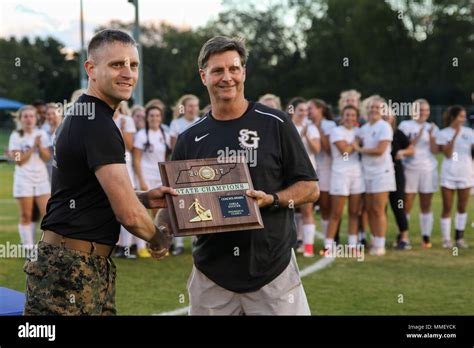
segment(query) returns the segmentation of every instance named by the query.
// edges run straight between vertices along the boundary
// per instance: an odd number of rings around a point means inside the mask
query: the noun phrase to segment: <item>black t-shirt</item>
[[[92,241],[104,244],[113,245],[117,242],[120,228],[107,197],[95,175],[95,170],[98,166],[115,163],[125,163],[125,146],[121,135],[113,120],[114,110],[101,100],[91,96],[83,94],[67,112],[65,119],[58,129],[54,143],[54,154],[52,178],[52,195],[47,204],[47,212],[40,227],[44,230],[51,230],[57,233],[71,238]]]
[[[256,161],[248,165],[254,188],[269,193],[281,191],[298,181],[316,181],[317,177],[297,130],[288,116],[284,113],[257,103],[250,103],[248,109],[240,118],[228,121],[215,120],[210,112],[180,135],[173,153],[173,160],[178,160],[219,157],[225,149],[234,150],[256,148]],[[296,232],[293,209],[283,208],[273,211],[265,207],[261,211],[264,229],[212,234],[199,236],[193,254],[195,266],[209,278],[220,286],[232,291],[241,293],[255,291],[272,281],[287,267],[290,261],[292,247],[296,241]]]
[[[408,148],[410,144],[410,142],[408,138],[401,130],[397,128],[394,132],[393,140],[391,146],[391,153],[395,169],[399,170],[403,170],[402,160],[396,160],[395,158],[398,151],[404,149]]]

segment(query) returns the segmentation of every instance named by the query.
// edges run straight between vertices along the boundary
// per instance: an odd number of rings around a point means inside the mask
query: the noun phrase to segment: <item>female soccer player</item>
[[[137,184],[140,190],[146,190],[157,187],[162,185],[160,174],[157,163],[165,161],[170,153],[170,138],[169,134],[165,132],[161,124],[162,120],[162,109],[156,105],[152,105],[146,108],[145,115],[145,128],[136,133],[133,149],[133,167],[135,172]],[[150,257],[143,240],[137,247],[138,257]],[[153,211],[153,216],[157,212]]]
[[[183,95],[178,101],[174,108],[173,113],[173,120],[170,125],[171,135],[171,144],[173,149],[178,136],[178,135],[199,119],[199,99],[194,95],[188,94],[190,95]]]
[[[313,166],[316,169],[315,155],[319,154],[320,148],[320,137],[319,132],[315,125],[310,121],[308,119],[308,106],[305,100],[301,98],[294,98],[290,103],[288,111],[300,135],[306,150]],[[304,251],[303,256],[308,257],[314,257],[314,247],[315,223],[313,213],[313,203],[308,203],[300,206],[300,210],[302,215],[303,231],[303,239]]]
[[[199,119],[199,99],[194,95],[188,94],[181,97],[176,104],[173,111],[173,116],[174,118],[170,125],[171,139],[171,147],[174,148],[178,136],[191,125]],[[172,252],[171,250],[173,256],[178,256],[184,252],[184,237],[176,237],[173,239]]]
[[[318,181],[320,192],[319,205],[320,209],[322,230],[323,234],[326,235],[329,222],[330,212],[330,197],[329,192],[330,188],[331,166],[329,135],[332,129],[336,127],[336,123],[332,120],[333,118],[332,114],[327,104],[323,100],[317,99],[311,99],[308,103],[308,117],[316,126],[319,130],[321,142],[321,151],[316,155],[317,173],[319,181]]]
[[[453,196],[457,190],[457,210],[455,218],[455,231],[456,247],[467,248],[468,246],[464,241],[464,232],[467,220],[467,207],[470,189],[474,186],[472,168],[471,150],[474,143],[474,131],[470,128],[463,126],[466,120],[466,112],[464,108],[456,105],[448,108],[444,115],[444,123],[445,127],[438,134],[436,141],[444,155],[441,170],[441,186],[443,206],[441,220],[441,230],[443,238],[443,248],[452,248],[451,237],[451,212]]]
[[[387,218],[385,210],[390,190],[395,192],[396,188],[394,170],[392,159],[390,154],[391,150],[391,142],[393,138],[393,132],[391,127],[386,121],[382,120],[382,113],[383,102],[386,106],[384,99],[374,97],[369,106],[368,122],[361,127],[358,136],[360,140],[360,146],[357,141],[354,144],[356,150],[362,154],[362,162],[365,184],[365,190],[364,209],[367,211],[370,229],[374,238],[372,247],[370,251],[371,255],[381,256],[385,254],[385,237],[387,229]]]
[[[428,102],[423,99],[418,99],[413,103],[414,109],[412,120],[402,121],[398,127],[410,140],[414,147],[414,152],[413,156],[406,157],[403,161],[405,177],[405,211],[408,219],[410,214],[416,194],[419,193],[420,207],[420,214],[419,218],[422,237],[422,248],[426,249],[431,248],[430,238],[433,227],[433,214],[431,210],[431,204],[433,193],[437,191],[438,187],[438,182],[437,161],[434,155],[438,152],[438,145],[436,145],[436,135],[439,130],[435,123],[427,123],[430,113],[430,107]]]
[[[13,188],[13,196],[17,199],[20,209],[20,222],[18,227],[22,245],[27,249],[31,249],[35,243],[35,227],[32,221],[33,202],[37,204],[41,217],[45,214],[47,202],[50,196],[51,188],[46,163],[50,159],[51,155],[49,148],[50,145],[49,138],[46,132],[37,128],[37,115],[35,107],[28,105],[21,108],[18,112],[18,116],[19,130],[13,131],[9,140],[8,153],[10,158],[16,163],[14,175]]]
[[[358,218],[361,204],[362,194],[365,190],[365,185],[362,173],[362,167],[359,160],[359,156],[355,149],[354,145],[358,128],[354,125],[357,125],[359,113],[357,108],[351,105],[347,105],[342,110],[341,125],[332,129],[330,133],[329,140],[331,147],[332,162],[330,183],[331,213],[323,253],[330,248],[333,243],[340,222],[342,217],[344,207],[347,197],[349,202],[348,208],[349,218],[348,229],[349,233],[348,242],[349,246],[355,248],[357,244]]]

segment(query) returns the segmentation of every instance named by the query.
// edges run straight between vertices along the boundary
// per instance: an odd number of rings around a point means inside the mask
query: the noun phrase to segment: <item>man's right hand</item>
[[[155,218],[154,223],[157,228],[154,236],[149,242],[149,247],[152,257],[159,260],[163,258],[167,253],[171,245],[172,239],[172,235],[169,216],[167,209],[160,209]]]

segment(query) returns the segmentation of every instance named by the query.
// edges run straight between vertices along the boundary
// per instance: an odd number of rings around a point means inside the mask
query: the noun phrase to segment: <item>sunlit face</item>
[[[307,103],[300,103],[295,107],[294,112],[295,116],[300,119],[307,117],[308,113],[308,107]]]
[[[184,112],[185,116],[193,117],[199,114],[199,102],[197,99],[191,98],[193,99],[188,99],[184,104]]]
[[[157,130],[160,126],[162,119],[161,111],[158,109],[154,108],[150,110],[149,111],[147,115],[147,120],[149,127],[149,129]]]
[[[415,114],[414,119],[420,123],[423,123],[429,118],[430,114],[430,108],[429,104],[425,103],[418,103],[415,105],[418,110],[416,110]]]
[[[48,123],[49,124],[54,127],[58,126],[61,120],[61,116],[60,115],[59,110],[53,107],[48,107],[46,114],[46,120]]]
[[[218,101],[230,101],[239,98],[243,98],[244,92],[244,84],[246,75],[245,68],[242,66],[240,57],[237,51],[226,51],[226,52],[214,54],[209,57],[206,68],[200,70],[200,74],[202,82],[206,86],[211,97]]]
[[[34,128],[36,126],[37,122],[36,112],[32,109],[26,109],[21,113],[20,118],[20,122],[22,129],[26,130],[30,130]]]
[[[351,128],[357,125],[357,113],[355,110],[351,109],[346,109],[343,114],[342,117],[342,122],[343,126],[350,129]]]
[[[133,118],[134,122],[137,129],[138,130],[145,128],[145,112],[141,110],[138,110],[134,113]]]
[[[376,120],[380,119],[381,115],[382,104],[381,101],[376,99],[370,102],[369,107],[368,117],[369,121],[372,120]]]
[[[114,42],[103,46],[96,50],[86,62],[86,68],[91,82],[98,91],[103,97],[116,104],[123,100],[128,100],[131,96],[138,79],[138,72],[139,60],[138,51],[135,46],[118,42]]]

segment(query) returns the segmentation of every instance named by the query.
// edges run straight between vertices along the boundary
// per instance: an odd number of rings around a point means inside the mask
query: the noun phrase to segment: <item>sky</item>
[[[0,0],[0,37],[8,37],[13,36],[20,38],[27,36],[31,38],[38,36],[42,37],[53,36],[61,42],[68,48],[76,50],[80,47],[80,23],[79,19],[80,7],[80,0]],[[142,23],[152,21],[165,21],[175,25],[194,28],[204,25],[210,18],[215,18],[222,8],[221,0],[139,0],[139,16]],[[83,0],[85,44],[92,36],[95,28],[108,22],[113,19],[117,19],[130,22],[134,20],[134,6],[126,0]]]

